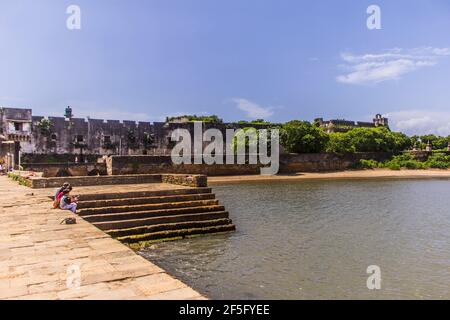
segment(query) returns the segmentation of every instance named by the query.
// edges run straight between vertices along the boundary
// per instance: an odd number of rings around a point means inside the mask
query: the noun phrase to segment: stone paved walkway
[[[36,190],[21,186],[4,176],[0,176],[0,299],[205,299],[200,294],[183,283],[169,275],[163,270],[135,253],[130,249],[107,235],[79,217],[77,225],[60,225],[61,220],[72,215],[67,211],[49,209],[51,204],[48,197],[53,191],[52,189]],[[82,191],[90,191],[84,187]],[[79,278],[80,286],[76,286]]]

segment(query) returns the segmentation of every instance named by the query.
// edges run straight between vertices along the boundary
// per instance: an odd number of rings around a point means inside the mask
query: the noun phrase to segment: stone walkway
[[[107,235],[79,217],[76,225],[60,225],[61,220],[74,215],[67,211],[50,209],[51,202],[48,196],[55,190],[51,189],[30,189],[19,185],[4,176],[0,176],[0,299],[205,299],[200,294],[178,280],[169,275],[163,270],[135,253],[130,249]],[[90,191],[87,187],[82,191]]]

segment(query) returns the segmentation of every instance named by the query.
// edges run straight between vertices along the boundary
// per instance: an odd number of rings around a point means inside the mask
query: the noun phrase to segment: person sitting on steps
[[[65,182],[61,188],[58,188],[55,194],[53,205],[53,209],[59,208],[60,206],[60,201],[63,195],[63,191],[69,188],[71,188],[70,184],[67,182]]]
[[[62,196],[60,200],[60,208],[64,210],[69,210],[73,212],[74,213],[76,213],[78,199],[79,198],[70,196],[70,193],[72,189],[72,187],[69,187],[62,192]]]
[[[56,200],[60,192],[64,191],[63,190],[68,188],[69,186],[70,188],[70,183],[66,182],[63,182],[65,183],[61,186],[63,187],[58,188],[56,191],[54,198],[54,200]]]

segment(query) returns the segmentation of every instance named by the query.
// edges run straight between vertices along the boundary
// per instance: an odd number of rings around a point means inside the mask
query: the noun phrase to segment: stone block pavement
[[[55,190],[51,189],[31,189],[20,185],[4,176],[0,176],[0,299],[171,299],[206,299],[201,294],[169,275],[162,269],[137,254],[126,246],[110,237],[78,216],[76,225],[59,224],[64,218],[73,216],[70,212],[57,209],[50,209],[51,202],[48,197]]]

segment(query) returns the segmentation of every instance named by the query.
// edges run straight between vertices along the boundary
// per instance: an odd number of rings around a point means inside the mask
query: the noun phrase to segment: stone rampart
[[[190,174],[204,174],[210,176],[239,175],[251,175],[260,174],[261,164],[238,164],[234,161],[235,164],[216,164],[210,165],[204,164],[185,164],[177,165],[173,164],[170,156],[110,156],[107,161],[107,170],[109,175],[138,174],[167,173]],[[286,154],[280,155],[280,173],[312,172],[331,171],[347,170],[355,167],[361,159],[373,159],[379,161],[383,161],[393,156],[389,153],[360,153],[344,154],[319,153],[315,154]]]
[[[150,174],[144,175],[128,175],[106,176],[74,177],[64,177],[44,178],[32,177],[27,180],[31,181],[28,185],[32,188],[56,188],[61,186],[65,182],[70,183],[73,187],[90,186],[104,186],[113,185],[136,184],[159,183],[166,183],[194,187],[207,187],[207,177],[200,175],[192,175]]]

